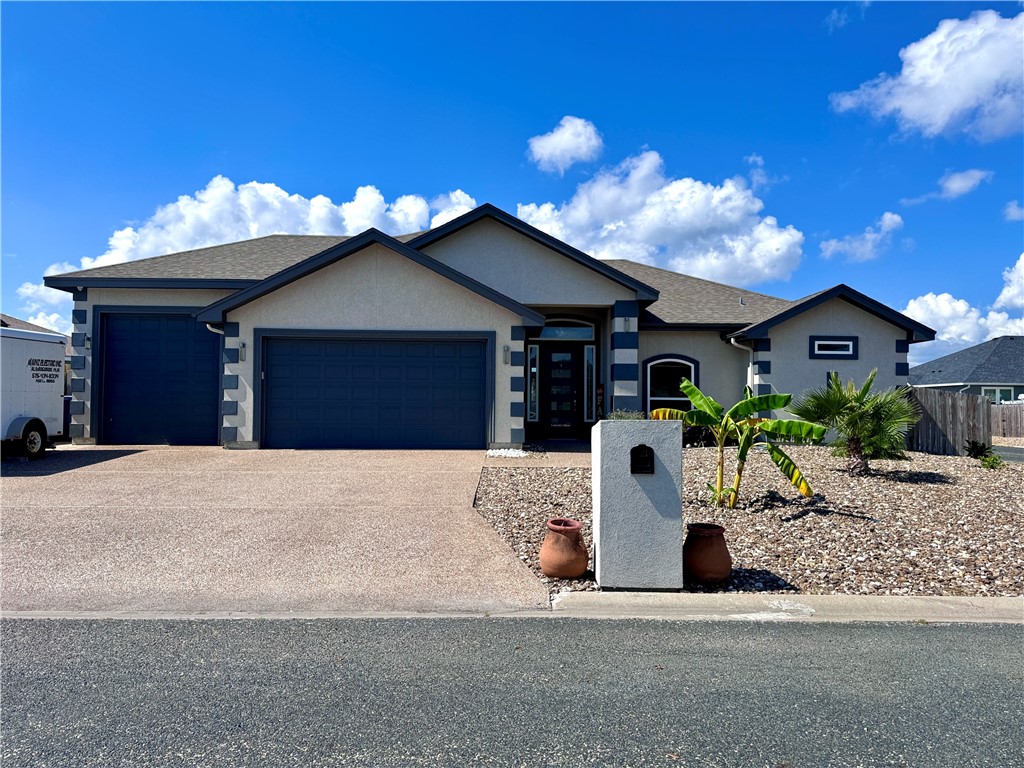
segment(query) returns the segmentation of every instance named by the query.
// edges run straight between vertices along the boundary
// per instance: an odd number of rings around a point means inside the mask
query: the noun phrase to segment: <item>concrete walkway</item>
[[[306,614],[500,612],[548,608],[547,590],[512,553],[496,533],[471,507],[484,457],[484,451],[226,451],[220,448],[126,447],[65,447],[33,462],[5,460],[2,465],[2,607],[5,612],[145,614]]]

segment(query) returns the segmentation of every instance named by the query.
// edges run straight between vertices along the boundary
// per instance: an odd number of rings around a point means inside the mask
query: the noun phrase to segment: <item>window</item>
[[[593,344],[584,346],[584,420],[587,422],[595,422],[596,379],[595,362],[596,348]]]
[[[697,363],[681,357],[667,356],[649,359],[645,364],[646,398],[648,412],[661,408],[672,408],[682,410],[690,410],[691,406],[689,399],[682,394],[679,388],[681,380],[685,378],[696,384]]]
[[[858,336],[809,336],[809,359],[858,359]]]
[[[594,341],[594,326],[590,323],[569,319],[548,319],[535,338],[543,340],[588,341]]]
[[[989,397],[993,404],[1008,403],[1013,401],[1012,388],[983,387],[981,392],[983,396]]]
[[[537,344],[528,345],[527,380],[528,421],[533,422],[538,421],[539,383],[539,349]]]

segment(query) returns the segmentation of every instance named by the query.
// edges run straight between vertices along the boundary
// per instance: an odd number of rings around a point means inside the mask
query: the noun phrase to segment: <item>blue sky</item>
[[[916,362],[1005,333],[1024,334],[1024,117],[1024,16],[1020,3],[488,4],[4,3],[0,7],[2,43],[2,311],[66,330],[71,307],[66,296],[40,288],[42,275],[277,232],[347,234],[372,225],[395,233],[437,224],[476,204],[490,202],[599,257],[631,258],[793,299],[843,282],[938,329],[941,340],[915,349]]]

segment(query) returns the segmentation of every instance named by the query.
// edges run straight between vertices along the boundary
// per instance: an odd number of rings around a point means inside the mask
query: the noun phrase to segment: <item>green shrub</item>
[[[967,455],[971,458],[980,459],[992,455],[992,446],[981,441],[971,440],[967,440],[964,445]]]
[[[637,411],[620,409],[616,409],[608,413],[605,418],[608,420],[644,420],[647,418],[645,412],[641,411]]]
[[[988,469],[996,470],[1002,467],[1005,462],[1003,460],[1000,456],[993,454],[989,455],[983,456],[980,459],[981,466]]]

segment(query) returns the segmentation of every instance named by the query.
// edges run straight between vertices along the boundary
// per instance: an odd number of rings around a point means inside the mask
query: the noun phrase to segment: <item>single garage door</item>
[[[486,346],[483,340],[308,339],[274,338],[265,340],[263,447],[275,448],[484,448],[486,437],[485,356]]]
[[[186,314],[112,314],[103,315],[100,353],[102,362],[99,442],[111,444],[215,445],[218,441],[220,387],[220,338]]]

